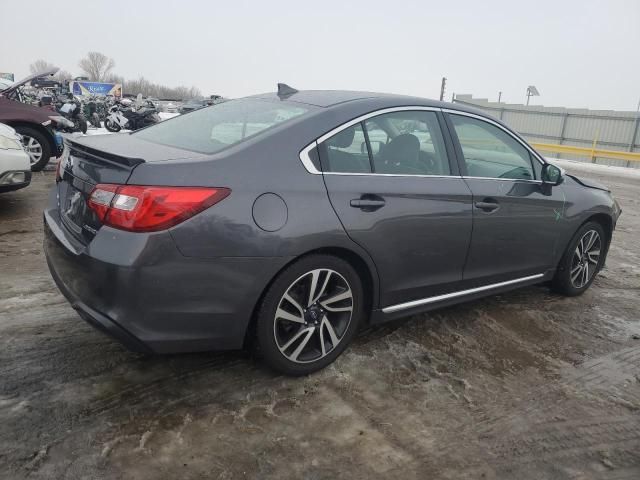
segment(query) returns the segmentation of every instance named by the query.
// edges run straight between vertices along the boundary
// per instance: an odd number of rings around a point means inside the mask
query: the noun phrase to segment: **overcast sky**
[[[116,59],[115,73],[130,78],[142,75],[155,82],[171,86],[194,85],[208,95],[214,93],[234,97],[274,90],[279,80],[300,89],[349,89],[398,93],[438,98],[442,75],[448,78],[446,99],[454,92],[497,100],[498,90],[503,92],[503,102],[523,103],[527,85],[536,85],[542,96],[532,99],[532,104],[594,108],[635,110],[640,97],[640,0],[532,0],[528,1],[470,0],[277,1],[115,0],[65,3],[66,7],[47,1],[29,0],[28,4],[11,0],[0,0],[0,71],[26,76],[30,62],[42,58],[78,75],[78,60],[92,49]]]

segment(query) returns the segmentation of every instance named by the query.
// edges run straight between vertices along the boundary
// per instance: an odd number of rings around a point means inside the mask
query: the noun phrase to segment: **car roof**
[[[394,99],[398,100],[405,99],[419,100],[421,104],[426,102],[431,106],[439,106],[439,102],[422,98],[400,95],[383,93],[360,91],[336,90],[303,90],[288,95],[280,96],[275,92],[260,94],[252,97],[274,100],[284,100],[292,102],[308,104],[321,107],[329,107],[348,102],[359,100],[386,99]]]
[[[436,108],[442,108],[467,112],[491,118],[486,113],[476,109],[458,104],[434,100],[420,97],[385,93],[341,90],[301,90],[291,94],[279,96],[276,92],[265,93],[252,96],[249,98],[257,98],[274,101],[283,101],[306,104],[324,108],[335,107],[350,102],[366,101],[370,105],[376,108],[383,108],[397,106],[420,106]]]

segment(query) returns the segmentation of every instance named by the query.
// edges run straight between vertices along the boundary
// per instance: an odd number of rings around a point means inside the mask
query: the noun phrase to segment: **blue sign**
[[[122,85],[120,84],[96,82],[80,81],[73,81],[71,84],[71,90],[74,95],[113,95],[119,98],[122,94]]]

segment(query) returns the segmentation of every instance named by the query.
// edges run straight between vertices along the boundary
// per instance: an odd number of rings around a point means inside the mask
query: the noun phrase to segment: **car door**
[[[473,230],[470,248],[464,271],[464,282],[478,284],[493,283],[542,273],[551,268],[559,236],[558,222],[562,221],[564,213],[564,193],[561,186],[549,188],[540,181],[542,163],[532,151],[518,138],[499,124],[472,114],[450,112],[446,114],[458,156],[460,170],[473,195]]]
[[[458,174],[455,162],[450,162],[453,152],[450,140],[442,135],[443,115],[433,110],[410,110],[405,107],[355,120],[320,138],[318,147],[324,178],[331,203],[350,238],[369,253],[377,266],[381,286],[380,299],[383,307],[455,290],[462,279],[463,268],[471,235],[472,211],[470,190]]]

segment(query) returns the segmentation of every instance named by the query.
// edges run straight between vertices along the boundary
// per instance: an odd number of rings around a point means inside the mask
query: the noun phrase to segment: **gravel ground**
[[[363,333],[334,365],[311,377],[295,379],[277,376],[241,353],[150,357],[133,354],[85,324],[67,304],[50,279],[42,252],[41,212],[54,173],[36,174],[29,188],[0,197],[0,478],[71,479],[247,478],[364,479],[407,478],[484,479],[640,479],[640,179],[591,171],[587,174],[611,186],[624,210],[611,247],[608,265],[585,296],[569,299],[553,295],[543,286],[527,288],[423,315]]]

